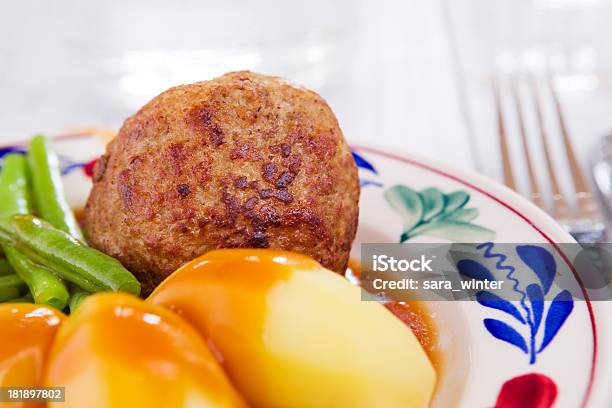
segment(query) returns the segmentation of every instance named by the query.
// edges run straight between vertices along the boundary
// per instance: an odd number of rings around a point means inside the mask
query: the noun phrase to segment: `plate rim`
[[[552,246],[570,268],[584,295],[591,327],[593,351],[591,361],[591,366],[586,390],[582,398],[581,407],[586,407],[590,401],[594,399],[594,387],[601,364],[599,357],[600,353],[599,331],[601,320],[605,317],[595,312],[593,302],[589,297],[583,282],[568,257],[557,244],[562,243],[577,243],[574,239],[548,214],[521,195],[498,182],[473,170],[454,167],[433,159],[394,148],[393,152],[386,148],[375,147],[368,143],[349,143],[352,150],[381,156],[423,169],[454,181],[480,193],[504,207],[526,222]],[[558,236],[558,241],[553,240],[553,236]],[[597,400],[604,398],[600,396]]]

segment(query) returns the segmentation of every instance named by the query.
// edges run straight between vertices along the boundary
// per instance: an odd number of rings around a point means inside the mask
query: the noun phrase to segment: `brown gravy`
[[[412,330],[417,339],[424,349],[436,371],[439,373],[441,368],[440,350],[438,348],[438,332],[432,314],[428,309],[426,303],[416,301],[406,302],[390,301],[385,303],[385,307]],[[361,273],[361,266],[358,260],[350,259],[345,275],[351,282],[359,284]],[[84,213],[84,208],[79,208],[73,211],[79,223],[83,227]]]
[[[80,207],[72,210],[74,211],[73,212],[77,221],[81,227],[83,227],[85,214],[84,213],[85,210],[84,207]]]

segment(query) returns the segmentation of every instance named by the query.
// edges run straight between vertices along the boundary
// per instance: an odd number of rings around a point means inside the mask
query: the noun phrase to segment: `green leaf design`
[[[491,230],[469,222],[451,221],[438,221],[432,228],[427,230],[427,235],[458,242],[486,242],[491,240],[495,237],[495,232]]]
[[[458,209],[463,207],[468,202],[470,198],[469,194],[464,191],[455,191],[445,196],[446,205],[444,209],[445,213],[450,213]]]
[[[421,225],[410,232],[410,236],[422,235],[425,234],[458,242],[465,241],[465,242],[486,241],[494,237],[494,232],[486,228],[467,222],[443,219],[438,221]]]
[[[384,196],[393,209],[398,213],[402,220],[404,225],[404,231],[406,232],[418,225],[423,217],[424,211],[423,201],[417,192],[403,185],[396,185],[385,191]]]
[[[439,189],[431,187],[419,192],[419,194],[423,202],[424,208],[423,221],[425,222],[436,216],[441,213],[444,209],[445,205],[445,198],[443,193]]]
[[[474,208],[460,208],[449,214],[445,213],[442,219],[445,220],[464,222],[470,222],[478,216],[478,210]]]
[[[403,185],[396,185],[384,192],[385,198],[402,219],[404,228],[399,241],[404,242],[418,235],[424,234],[458,242],[483,242],[493,240],[495,232],[484,227],[471,223],[478,215],[478,210],[474,208],[464,208],[470,198],[468,193],[460,190],[447,194],[434,187],[417,192]]]

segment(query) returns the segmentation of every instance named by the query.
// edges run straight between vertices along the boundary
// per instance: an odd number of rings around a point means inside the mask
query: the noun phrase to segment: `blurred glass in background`
[[[490,160],[491,152],[498,150],[497,127],[491,82],[494,77],[510,78],[518,76],[553,77],[563,108],[570,134],[584,167],[588,164],[593,149],[598,140],[612,131],[612,51],[608,40],[612,31],[612,1],[598,0],[446,0],[447,15],[463,81],[461,85],[469,124],[472,130],[474,153],[478,168],[487,174],[501,178],[499,160]],[[554,119],[549,104],[544,103],[545,119],[555,137]],[[527,130],[534,133],[533,122],[528,116]],[[510,129],[516,140],[518,129]]]
[[[112,0],[103,2],[24,0],[19,2],[3,2],[0,6],[0,139],[8,141],[23,138],[40,131],[51,133],[68,127],[91,125],[118,128],[124,120],[154,95],[173,85],[208,79],[230,70],[249,69],[284,77],[313,89],[325,97],[336,113],[349,141],[365,141],[432,156],[464,166],[472,165],[462,118],[458,109],[454,71],[440,1],[404,0],[338,0],[332,1],[314,0],[306,2],[271,0],[255,2],[245,0],[213,1]]]
[[[367,142],[425,155],[462,167],[472,167],[494,177],[500,178],[496,123],[491,88],[491,77],[516,73],[555,74],[570,131],[583,162],[597,139],[612,130],[612,48],[606,47],[612,19],[612,2],[600,0],[348,0],[299,2],[274,0],[182,1],[157,0],[109,1],[102,2],[25,0],[0,4],[0,140],[16,140],[40,131],[51,133],[70,127],[86,125],[118,128],[124,119],[157,94],[170,86],[208,79],[228,71],[248,69],[281,76],[320,92],[332,106],[349,141]]]
[[[3,127],[3,133],[14,131],[20,133],[29,129],[54,129],[78,122],[116,126],[148,100],[170,86],[208,79],[232,70],[256,70],[286,76],[320,89],[332,82],[344,62],[356,16],[350,1],[305,3],[274,0],[263,2],[237,1],[214,2],[187,0],[177,2],[153,0],[86,2],[73,0],[53,2],[29,0],[4,6],[0,18],[2,28],[1,53],[3,117],[29,123]]]

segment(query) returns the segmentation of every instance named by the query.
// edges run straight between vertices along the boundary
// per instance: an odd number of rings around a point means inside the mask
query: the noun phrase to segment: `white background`
[[[476,169],[492,177],[500,178],[497,138],[490,88],[491,74],[500,71],[525,70],[539,72],[543,61],[556,61],[555,69],[567,76],[562,96],[573,138],[584,162],[592,145],[612,128],[611,102],[606,77],[608,71],[607,38],[611,2],[588,0],[417,0],[353,1],[349,0],[296,2],[275,0],[259,1],[111,1],[103,2],[27,0],[0,4],[0,142],[24,138],[36,132],[53,133],[70,126],[93,125],[116,128],[143,103],[170,85],[206,79],[234,69],[251,69],[282,76],[315,89],[325,97],[336,112],[347,138],[353,142],[364,141],[420,154],[461,167]]]

